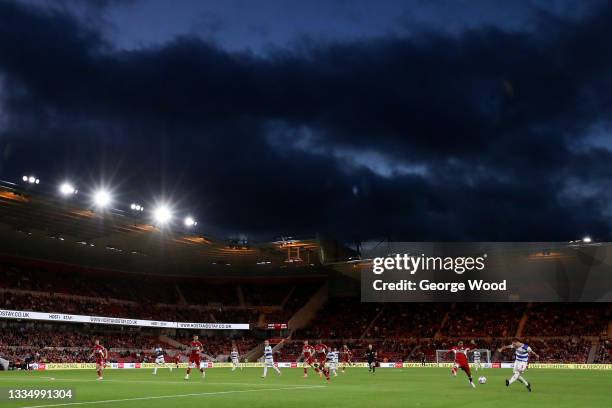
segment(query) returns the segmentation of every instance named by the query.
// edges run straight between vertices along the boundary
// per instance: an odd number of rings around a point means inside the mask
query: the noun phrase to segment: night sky
[[[0,179],[15,181],[33,171],[47,187],[71,179],[84,194],[100,183],[113,189],[118,203],[170,201],[177,212],[196,214],[202,232],[222,237],[243,234],[254,239],[269,239],[278,235],[313,235],[318,232],[348,241],[383,238],[398,240],[572,240],[588,234],[599,240],[610,240],[612,223],[612,3],[592,1],[423,1],[401,2],[379,1],[38,1],[0,2]]]

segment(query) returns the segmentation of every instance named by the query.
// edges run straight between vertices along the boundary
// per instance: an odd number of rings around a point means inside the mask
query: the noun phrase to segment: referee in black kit
[[[373,348],[372,344],[369,344],[365,356],[367,360],[369,371],[370,372],[375,373],[376,364],[377,360],[377,353]]]

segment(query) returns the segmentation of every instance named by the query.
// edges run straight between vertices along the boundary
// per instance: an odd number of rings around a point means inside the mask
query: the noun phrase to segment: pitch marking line
[[[324,388],[326,387],[321,385],[319,386],[300,386],[276,388],[260,389],[236,390],[229,391],[207,392],[199,393],[179,394],[158,396],[140,397],[92,401],[51,404],[28,406],[22,408],[38,408],[53,407],[68,406],[89,405],[100,404],[117,403],[133,401],[152,400],[158,399],[179,398],[187,397],[208,396],[230,394],[244,393],[268,391],[273,391],[294,390],[303,389]]]

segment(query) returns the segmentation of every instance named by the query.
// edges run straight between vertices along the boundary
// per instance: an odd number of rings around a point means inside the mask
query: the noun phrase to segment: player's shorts
[[[515,361],[513,371],[516,373],[522,373],[525,371],[526,371],[528,364],[527,362]]]
[[[239,364],[239,360],[237,359],[232,359],[232,364]]]
[[[474,359],[474,363],[476,364],[480,364],[480,359]]]
[[[316,362],[314,358],[312,357],[308,357],[305,361],[306,364],[310,366],[314,366],[315,362]]]
[[[264,361],[264,365],[268,367],[270,367],[274,366],[274,361],[271,359],[267,359]]]
[[[338,363],[334,362],[330,362],[329,364],[329,368],[332,370],[337,370]]]
[[[103,360],[98,359],[97,361],[96,359],[96,366],[101,368],[105,368],[105,361]]]
[[[469,375],[471,375],[471,370],[468,362],[455,362],[454,365],[455,368],[459,368],[461,369]]]
[[[155,363],[158,364],[165,364],[165,361],[164,356],[158,356],[157,358],[156,356]]]
[[[193,368],[199,368],[201,364],[201,357],[198,355],[190,355],[189,360],[189,366]]]

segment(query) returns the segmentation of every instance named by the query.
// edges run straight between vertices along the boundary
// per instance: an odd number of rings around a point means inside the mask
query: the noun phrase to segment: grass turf
[[[375,375],[368,374],[367,369],[353,368],[328,382],[311,373],[310,378],[302,379],[302,369],[285,369],[281,377],[270,371],[266,380],[260,378],[262,370],[253,368],[232,372],[228,369],[217,368],[207,370],[206,380],[193,373],[190,381],[183,381],[184,370],[160,369],[155,377],[149,369],[119,370],[106,370],[104,381],[97,381],[94,370],[72,370],[29,372],[0,372],[0,387],[5,397],[7,388],[74,388],[76,397],[71,401],[53,400],[34,400],[15,402],[0,401],[0,408],[37,406],[144,407],[150,408],[179,406],[183,408],[208,406],[221,407],[330,407],[349,406],[353,408],[378,406],[385,407],[468,407],[472,408],[487,407],[503,408],[554,407],[612,407],[612,371],[532,369],[524,376],[533,383],[534,392],[529,393],[522,384],[516,383],[507,388],[503,380],[511,375],[510,369],[489,369],[477,373],[488,377],[488,382],[472,390],[462,372],[454,379],[446,368],[378,369]]]

